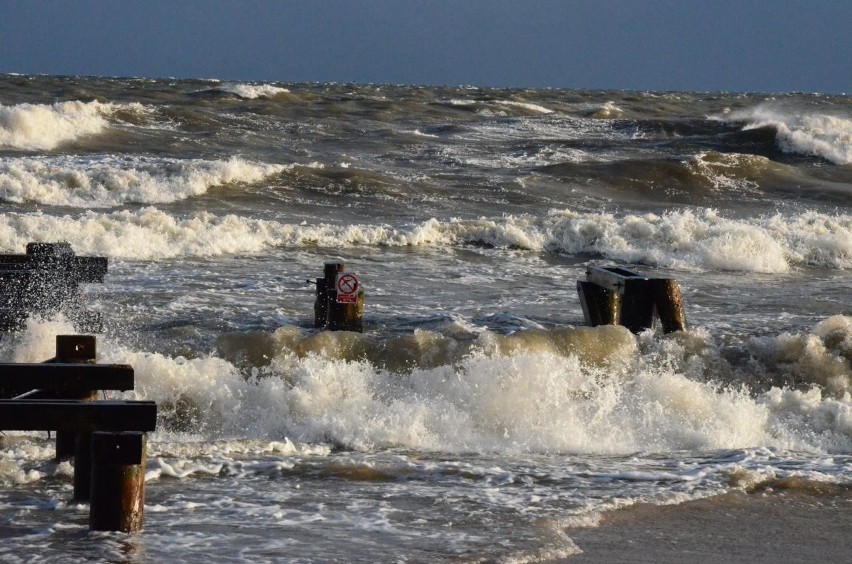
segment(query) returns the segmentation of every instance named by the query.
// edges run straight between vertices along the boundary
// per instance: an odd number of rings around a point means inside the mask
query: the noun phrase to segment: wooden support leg
[[[96,432],[92,434],[91,450],[92,452],[90,526],[91,530],[134,532],[141,530],[143,522],[145,466],[146,452],[146,434],[136,432],[122,432],[118,433]]]
[[[96,358],[96,340],[94,336],[84,335],[56,335],[56,355],[54,361],[62,363],[93,363]],[[63,431],[56,431],[56,452],[55,457],[57,461],[76,457],[75,446],[77,438],[73,432]],[[78,397],[66,397],[70,399],[76,399],[93,400],[97,399],[97,391],[93,390]]]
[[[92,448],[91,450],[92,433],[84,432],[76,434],[74,461],[74,489],[73,500],[80,502],[88,502],[90,498],[91,488]]]
[[[316,297],[314,307],[315,316],[314,323],[315,328],[321,328],[325,326],[328,313],[328,289],[324,278],[316,278]]]
[[[577,281],[577,288],[586,323],[591,326],[618,324],[620,311],[620,295],[594,283],[586,281]]]
[[[332,291],[333,298],[329,300],[328,311],[328,318],[326,326],[327,330],[336,331],[340,330],[361,332],[363,329],[362,323],[363,303],[363,293],[358,295],[358,302],[354,303],[336,303],[336,292]]]
[[[680,330],[681,331],[686,330],[686,322],[682,295],[677,280],[660,278],[653,280],[654,286],[654,301],[664,334]]]

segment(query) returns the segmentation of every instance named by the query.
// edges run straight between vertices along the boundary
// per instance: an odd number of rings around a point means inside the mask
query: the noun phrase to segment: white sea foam
[[[771,166],[770,160],[762,156],[731,153],[725,153],[708,152],[696,155],[685,162],[686,166],[699,177],[708,180],[715,190],[730,194],[737,192],[758,192],[760,187],[756,179]]]
[[[0,162],[0,198],[12,202],[33,202],[48,205],[83,207],[110,207],[129,202],[150,204],[172,202],[203,194],[212,186],[237,183],[253,184],[284,170],[286,165],[255,163],[235,157],[225,161],[214,161],[135,157],[103,157],[102,158],[64,157],[14,158]]]
[[[235,94],[239,97],[248,99],[265,98],[271,98],[277,95],[290,92],[288,89],[267,84],[228,83],[225,83],[218,86],[219,89],[225,91]]]
[[[608,119],[621,116],[624,112],[621,108],[616,105],[613,101],[609,101],[595,109],[591,115],[596,118],[601,119]]]
[[[138,104],[119,105],[110,103],[70,101],[50,105],[36,104],[23,104],[12,106],[0,105],[0,147],[27,150],[51,150],[65,142],[100,133],[109,127],[108,117],[121,109],[129,109],[133,111],[142,111],[142,106]]]
[[[69,241],[79,254],[93,254],[119,258],[147,260],[185,256],[216,256],[260,251],[275,246],[299,247],[318,244],[324,246],[453,246],[480,243],[497,247],[567,253],[596,253],[615,260],[690,270],[712,270],[784,273],[797,264],[839,269],[852,269],[852,216],[810,213],[743,219],[727,219],[714,210],[669,212],[662,214],[624,215],[554,211],[544,217],[520,216],[442,221],[432,219],[419,224],[396,228],[384,225],[290,224],[231,215],[219,216],[205,212],[182,218],[152,207],[139,210],[104,213],[88,211],[75,216],[6,213],[0,217],[0,249],[14,253],[31,241]]]
[[[211,441],[233,437],[252,440],[281,442],[279,449],[291,450],[285,438],[298,444],[334,442],[360,448],[395,446],[425,450],[495,452],[510,454],[562,452],[602,454],[659,451],[737,449],[759,446],[810,451],[848,452],[852,445],[852,397],[848,391],[833,395],[815,385],[803,390],[774,386],[765,391],[726,387],[714,381],[711,359],[719,354],[708,335],[686,334],[687,339],[702,343],[702,352],[693,347],[666,347],[666,339],[642,352],[625,329],[604,327],[583,330],[597,333],[606,342],[608,332],[625,334],[610,342],[608,355],[591,363],[568,351],[560,353],[528,347],[507,351],[472,349],[456,363],[401,373],[385,371],[366,361],[337,359],[313,352],[301,357],[283,348],[268,368],[249,378],[224,359],[214,357],[184,358],[133,350],[107,337],[99,339],[100,362],[130,363],[136,372],[136,390],[124,396],[158,401],[164,438],[174,429],[190,431]],[[52,333],[32,323],[24,334],[3,344],[2,355],[8,359],[39,340],[52,345]],[[847,318],[826,322],[845,334],[852,337],[852,322]],[[173,465],[157,467],[157,471],[177,476],[186,470]],[[695,480],[702,476],[679,476],[679,480]],[[659,471],[646,479],[660,480]],[[66,330],[54,324],[55,333]]]
[[[762,105],[752,109],[725,114],[724,119],[728,121],[748,121],[746,129],[750,129],[770,126],[776,128],[778,145],[783,151],[800,154],[817,156],[839,165],[846,165],[852,163],[852,119],[835,115],[793,112],[771,105]]]
[[[499,105],[510,107],[515,107],[541,114],[549,114],[554,112],[552,110],[537,104],[526,102],[522,102],[510,100],[499,100],[495,102]]]
[[[457,99],[451,99],[446,102],[452,106],[477,108],[478,113],[486,115],[492,113],[500,108],[515,108],[536,114],[548,114],[553,113],[553,110],[535,103],[510,100],[479,100]]]

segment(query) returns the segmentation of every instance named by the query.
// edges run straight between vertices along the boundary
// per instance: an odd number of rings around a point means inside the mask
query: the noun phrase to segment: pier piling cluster
[[[652,328],[656,319],[660,320],[664,333],[687,329],[681,292],[678,284],[674,279],[662,277],[648,277],[628,269],[616,267],[589,267],[587,271],[587,280],[577,282],[577,288],[586,323],[592,326],[611,324],[623,325],[635,333]]]

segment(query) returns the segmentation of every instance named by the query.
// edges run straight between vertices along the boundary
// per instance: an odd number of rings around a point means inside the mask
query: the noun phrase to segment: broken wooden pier
[[[0,430],[57,431],[57,457],[64,457],[62,450],[71,447],[74,461],[74,500],[90,502],[90,529],[132,532],[141,530],[144,504],[144,481],[147,433],[156,430],[157,406],[153,401],[96,401],[97,390],[131,390],[134,386],[134,371],[129,365],[99,365],[86,362],[94,359],[94,338],[89,336],[57,336],[57,358],[45,363],[31,364],[0,363],[0,395],[7,399],[0,399]],[[75,353],[85,360],[73,362]]]
[[[615,324],[624,326],[634,333],[638,333],[654,326],[655,319],[659,319],[665,333],[686,329],[686,323],[681,292],[676,280],[666,277],[649,277],[625,268],[617,267],[589,267],[586,274],[588,278],[577,282],[577,288],[586,323],[592,326]]]
[[[61,311],[82,331],[99,331],[102,321],[98,314],[84,309],[79,290],[80,283],[102,283],[109,267],[106,257],[77,257],[68,243],[31,243],[26,244],[26,254],[20,255],[14,254],[0,255],[0,331],[12,331],[20,329],[27,317],[33,314],[46,316]]]

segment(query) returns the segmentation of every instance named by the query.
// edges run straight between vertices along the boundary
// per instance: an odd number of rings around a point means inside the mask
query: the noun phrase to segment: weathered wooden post
[[[620,308],[619,323],[634,333],[638,333],[653,326],[654,322],[655,306],[650,279],[638,276],[625,278]]]
[[[91,445],[92,431],[81,431],[76,433],[74,447],[74,460],[73,464],[74,468],[73,483],[73,500],[79,502],[89,502],[91,494],[91,482],[92,454]]]
[[[364,293],[357,276],[353,273],[344,272],[344,263],[336,262],[329,262],[324,264],[324,278],[316,280],[315,326],[334,331],[339,330],[359,332],[363,330],[362,319],[363,315]]]
[[[96,356],[96,340],[94,336],[86,335],[56,335],[56,357],[49,362],[76,364],[91,364],[95,362]],[[59,429],[56,433],[56,460],[61,460],[75,456],[77,434]],[[97,390],[88,390],[81,393],[56,395],[53,397],[61,397],[65,399],[77,399],[90,401],[97,399]]]
[[[617,292],[611,291],[597,284],[586,281],[577,281],[577,288],[585,319],[592,326],[612,324],[618,324],[621,297]]]
[[[144,507],[144,489],[147,435],[139,432],[93,432],[91,436],[91,473],[90,530],[137,532],[142,528]]]
[[[334,262],[326,262],[324,265],[323,278],[316,279],[316,299],[314,308],[315,314],[315,327],[320,328],[326,327],[328,322],[330,297],[330,292],[334,291],[335,286],[338,273],[344,272],[344,263]]]
[[[664,332],[668,333],[680,330],[681,331],[686,330],[686,322],[684,310],[682,294],[679,286],[676,280],[667,278],[658,278],[653,280],[654,301],[659,318]]]

